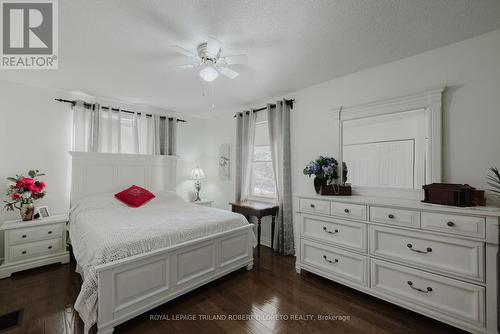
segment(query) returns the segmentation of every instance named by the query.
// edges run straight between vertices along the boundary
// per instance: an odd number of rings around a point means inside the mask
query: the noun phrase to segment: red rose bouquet
[[[16,177],[10,177],[6,178],[13,183],[8,188],[6,194],[9,199],[4,201],[6,204],[4,209],[13,211],[16,208],[20,210],[23,205],[33,204],[34,201],[43,198],[45,195],[45,189],[46,185],[44,182],[37,179],[37,178],[46,174],[39,173],[39,170],[30,170],[27,178],[23,175],[16,175]]]

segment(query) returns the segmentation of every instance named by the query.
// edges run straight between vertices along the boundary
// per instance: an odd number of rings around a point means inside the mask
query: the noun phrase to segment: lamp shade
[[[218,77],[218,73],[217,70],[210,66],[205,66],[200,70],[199,74],[202,79],[208,82],[212,82],[213,81]]]
[[[191,174],[191,179],[196,180],[201,180],[205,178],[205,175],[203,170],[197,166],[196,168],[192,169]]]

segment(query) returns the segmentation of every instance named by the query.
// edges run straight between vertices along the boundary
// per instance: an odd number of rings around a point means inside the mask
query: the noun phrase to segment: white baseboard
[[[23,261],[19,261],[6,264],[2,264],[0,267],[0,279],[8,277],[13,273],[42,266],[55,263],[67,264],[70,260],[69,252],[63,251],[58,253],[40,257],[33,259],[27,259]]]
[[[265,246],[269,248],[271,247],[271,238],[269,237],[261,236],[261,245]]]

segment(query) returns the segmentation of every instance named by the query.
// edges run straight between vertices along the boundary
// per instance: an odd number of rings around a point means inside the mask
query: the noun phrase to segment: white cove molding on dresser
[[[498,254],[500,209],[488,207],[464,208],[426,204],[417,201],[359,195],[338,197],[295,195],[294,200],[296,230],[298,234],[296,270],[299,274],[303,269],[467,331],[474,333],[498,333]]]

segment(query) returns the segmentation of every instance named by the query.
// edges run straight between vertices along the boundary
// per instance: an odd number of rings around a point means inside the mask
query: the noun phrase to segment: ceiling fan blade
[[[177,45],[172,45],[171,47],[176,51],[179,53],[188,57],[196,57],[196,55],[194,53],[189,50]]]
[[[248,55],[244,54],[239,54],[241,55],[234,55],[224,56],[223,59],[228,65],[247,64],[248,62]]]
[[[223,68],[218,68],[218,71],[223,75],[229,78],[229,79],[233,79],[237,77],[239,74],[239,73],[233,70],[226,67],[221,67]]]
[[[213,37],[209,36],[207,42],[206,52],[214,57],[218,55],[222,46],[222,42],[217,39]]]
[[[197,65],[193,63],[189,63],[191,64],[184,64],[174,65],[170,67],[173,68],[180,69],[187,68],[193,68]]]

